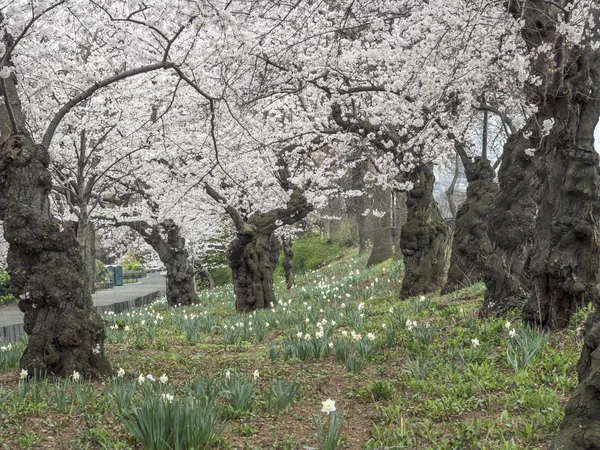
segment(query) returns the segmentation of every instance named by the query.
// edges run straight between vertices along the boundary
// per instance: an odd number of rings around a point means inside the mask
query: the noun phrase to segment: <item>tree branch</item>
[[[222,205],[233,221],[235,227],[238,232],[244,230],[244,221],[237,209],[227,203],[226,199],[223,197],[213,188],[207,183],[204,183],[205,190],[208,195],[216,201]]]
[[[116,75],[104,79],[91,86],[73,98],[68,102],[62,106],[58,112],[54,116],[47,128],[42,140],[42,145],[47,149],[49,148],[54,134],[57,128],[64,116],[80,103],[90,97],[101,88],[106,87],[116,82],[138,75],[161,69],[175,68],[174,63],[162,62],[148,65],[122,72]]]

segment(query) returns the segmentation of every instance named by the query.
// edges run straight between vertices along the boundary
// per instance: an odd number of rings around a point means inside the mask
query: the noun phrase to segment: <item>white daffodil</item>
[[[322,403],[323,406],[321,412],[326,412],[324,413],[330,414],[331,412],[336,411],[335,405],[335,401],[331,400],[332,399],[328,399]]]
[[[259,371],[257,370],[255,370],[253,374],[254,380],[258,379],[259,377]]]
[[[168,376],[165,376],[167,375],[163,373],[161,377],[159,379],[160,383],[165,384],[168,382]]]
[[[26,369],[22,369],[20,373],[20,379],[26,379],[28,376],[28,371]]]
[[[125,370],[123,368],[119,368],[119,370],[117,372],[118,377],[123,377],[125,374]]]
[[[472,338],[474,339],[471,339],[472,346],[475,347],[479,346],[480,344],[479,340],[476,338]]]
[[[74,370],[71,376],[73,380],[74,381],[78,381],[80,380],[80,376],[79,372],[75,371]]]

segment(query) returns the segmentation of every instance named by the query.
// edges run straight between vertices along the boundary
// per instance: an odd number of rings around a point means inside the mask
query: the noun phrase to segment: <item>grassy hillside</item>
[[[234,315],[233,294],[228,287],[202,293],[203,306],[171,310],[162,302],[135,312],[107,316],[108,354],[115,369],[123,368],[126,375],[102,383],[79,380],[63,383],[19,381],[16,363],[20,345],[0,352],[0,448],[99,449],[131,449],[144,447],[133,436],[137,425],[148,423],[151,430],[171,429],[201,409],[209,448],[234,449],[283,449],[320,448],[314,431],[333,417],[342,418],[341,449],[546,449],[562,419],[564,403],[577,383],[575,366],[582,343],[576,332],[586,312],[579,313],[571,328],[550,335],[520,327],[516,317],[502,320],[476,318],[476,311],[482,300],[482,284],[442,297],[431,296],[400,301],[397,297],[402,263],[389,263],[364,271],[364,260],[348,256],[327,267],[298,277],[296,287],[289,292],[278,286],[280,302],[276,309],[247,316]],[[336,416],[322,413],[322,401],[335,400]],[[163,385],[158,379],[163,373],[169,378]]]

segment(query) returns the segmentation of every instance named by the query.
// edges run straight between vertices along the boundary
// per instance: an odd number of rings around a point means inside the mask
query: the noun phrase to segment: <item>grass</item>
[[[233,294],[228,286],[200,294],[203,306],[169,309],[163,301],[122,315],[107,315],[107,353],[115,369],[124,368],[126,376],[102,382],[59,383],[37,381],[37,385],[20,382],[15,357],[6,355],[0,374],[0,449],[142,449],[130,430],[133,405],[142,411],[146,392],[138,379],[152,373],[157,387],[163,373],[170,379],[159,391],[173,396],[181,407],[193,408],[193,401],[211,405],[216,415],[214,442],[210,449],[283,449],[318,448],[319,424],[327,425],[329,416],[321,413],[322,401],[333,399],[343,419],[339,449],[547,449],[562,420],[564,405],[577,383],[575,367],[582,343],[576,331],[586,316],[580,313],[571,328],[540,337],[521,327],[515,316],[507,319],[478,319],[475,312],[481,303],[484,287],[480,284],[446,296],[430,296],[402,301],[396,299],[403,265],[390,262],[365,270],[365,260],[351,255],[319,270],[299,275],[296,287],[287,292],[280,281],[277,286],[279,303],[275,309],[246,316],[235,315]]]

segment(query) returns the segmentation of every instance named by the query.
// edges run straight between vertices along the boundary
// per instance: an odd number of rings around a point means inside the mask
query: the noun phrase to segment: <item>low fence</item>
[[[150,293],[146,295],[125,301],[114,303],[109,305],[95,306],[94,308],[98,314],[103,314],[112,311],[116,314],[131,309],[140,307],[153,302],[157,299],[166,295],[166,289],[161,289],[161,290]],[[5,343],[18,341],[24,333],[23,324],[17,324],[0,327],[0,341],[5,342]]]

